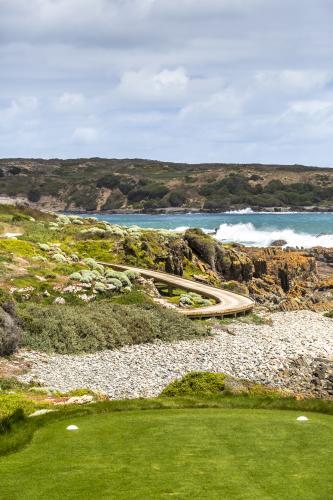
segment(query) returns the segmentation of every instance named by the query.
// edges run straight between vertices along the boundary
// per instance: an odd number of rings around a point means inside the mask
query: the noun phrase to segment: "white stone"
[[[39,409],[41,410],[37,410],[33,413],[28,416],[30,417],[34,417],[42,415],[53,412],[57,411],[58,410],[46,409]]]
[[[94,396],[86,394],[88,395],[78,396],[74,396],[68,399],[66,403],[67,404],[85,404],[93,402],[93,397]]]

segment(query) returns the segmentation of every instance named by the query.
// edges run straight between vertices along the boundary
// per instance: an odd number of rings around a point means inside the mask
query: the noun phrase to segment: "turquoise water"
[[[116,214],[108,215],[94,214],[97,218],[116,224],[128,226],[133,225],[148,228],[181,229],[192,227],[197,227],[206,230],[217,230],[216,237],[222,241],[232,241],[250,245],[268,246],[273,240],[283,239],[291,246],[301,246],[305,247],[320,246],[333,247],[333,213],[285,213],[281,214],[275,213],[229,213],[207,214],[161,214],[157,215],[145,214]]]

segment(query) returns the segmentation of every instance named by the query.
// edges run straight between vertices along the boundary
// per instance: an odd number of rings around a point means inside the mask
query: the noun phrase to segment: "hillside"
[[[227,164],[180,164],[137,159],[109,159],[92,158],[66,160],[54,159],[50,160],[34,159],[0,159],[0,201],[6,202],[12,199],[30,203],[33,207],[56,210],[80,211],[167,210],[185,210],[192,209],[210,211],[219,211],[249,207],[260,210],[275,208],[305,210],[333,210],[333,169],[295,165]]]

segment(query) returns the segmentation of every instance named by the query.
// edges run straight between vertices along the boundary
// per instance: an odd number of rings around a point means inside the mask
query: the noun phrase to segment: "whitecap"
[[[331,248],[333,245],[333,234],[314,235],[305,233],[297,232],[290,228],[282,229],[258,229],[251,223],[227,224],[225,223],[220,225],[216,233],[216,238],[220,241],[232,242],[244,244],[250,246],[266,247],[276,240],[285,240],[288,247],[300,247],[309,248],[319,246]]]

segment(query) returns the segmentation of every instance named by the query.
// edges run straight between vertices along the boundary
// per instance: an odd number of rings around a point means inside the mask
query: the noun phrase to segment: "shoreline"
[[[163,215],[168,214],[172,215],[191,214],[210,214],[239,215],[272,214],[279,214],[283,215],[309,213],[333,213],[333,207],[298,207],[294,208],[288,207],[253,207],[231,207],[224,211],[198,208],[193,207],[187,208],[173,208],[173,207],[153,209],[134,209],[130,208],[126,209],[104,210],[65,210],[60,213],[67,214],[78,214],[125,215],[129,215],[133,214],[144,215]],[[247,212],[244,210],[250,210]]]

